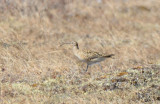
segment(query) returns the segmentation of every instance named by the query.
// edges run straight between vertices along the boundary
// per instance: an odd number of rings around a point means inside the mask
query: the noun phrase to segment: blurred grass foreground
[[[78,0],[0,0],[0,92],[0,104],[145,104],[160,104],[160,0]],[[91,66],[86,74],[83,72],[86,65],[80,62],[73,54],[71,46],[67,45],[63,47],[59,47],[60,43],[65,42],[77,41],[79,44],[81,49],[88,49],[104,53],[115,53],[115,58],[103,61],[102,63],[103,73],[97,65]]]

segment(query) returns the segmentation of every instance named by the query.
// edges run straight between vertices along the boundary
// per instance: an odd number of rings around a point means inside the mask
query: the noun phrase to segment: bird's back
[[[92,51],[88,50],[77,50],[79,51],[75,52],[75,54],[79,59],[84,61],[88,61],[95,58],[103,57],[103,55],[97,52]]]

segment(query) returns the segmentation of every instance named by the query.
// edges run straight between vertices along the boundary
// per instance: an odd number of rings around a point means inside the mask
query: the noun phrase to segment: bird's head
[[[74,46],[78,46],[78,43],[76,41],[72,41],[71,44]]]

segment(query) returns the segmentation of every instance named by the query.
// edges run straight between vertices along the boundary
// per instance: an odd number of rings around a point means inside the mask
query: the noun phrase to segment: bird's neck
[[[78,49],[79,51],[79,46],[77,45],[78,46],[73,46],[73,52],[76,53],[77,53]]]

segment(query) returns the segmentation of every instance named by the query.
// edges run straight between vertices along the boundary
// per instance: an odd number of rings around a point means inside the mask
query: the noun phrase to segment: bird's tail
[[[106,58],[112,58],[110,57],[114,56],[114,54],[110,54],[108,55],[103,56]]]

